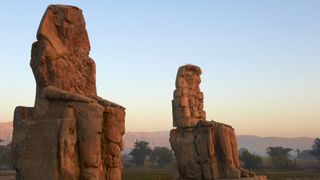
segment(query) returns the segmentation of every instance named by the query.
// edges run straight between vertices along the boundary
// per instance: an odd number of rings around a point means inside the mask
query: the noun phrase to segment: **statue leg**
[[[96,103],[76,103],[75,107],[77,123],[77,131],[79,147],[80,161],[81,169],[81,173],[82,179],[87,180],[96,180],[103,179],[103,170],[102,166],[103,166],[101,159],[101,142],[102,124],[104,108]]]
[[[218,137],[220,145],[223,155],[224,162],[225,176],[227,178],[236,178],[234,179],[240,178],[240,170],[236,168],[234,160],[238,158],[234,158],[235,155],[239,153],[234,153],[235,149],[237,152],[237,147],[233,147],[234,144],[232,144],[232,136],[230,136],[230,127],[228,127],[224,125],[218,125],[217,128],[218,133]],[[235,162],[238,163],[240,162]]]
[[[77,137],[76,126],[76,122],[73,109],[72,107],[68,107],[64,109],[64,110],[60,125],[59,149],[60,163],[60,178],[58,179],[67,179],[74,180],[79,179],[80,171],[79,167],[78,166],[78,161],[77,157],[78,157],[76,149],[77,144],[76,143]]]
[[[233,129],[231,128],[227,128],[232,149],[233,160],[234,166],[238,169],[240,168],[240,164],[239,157],[238,147],[235,133]]]

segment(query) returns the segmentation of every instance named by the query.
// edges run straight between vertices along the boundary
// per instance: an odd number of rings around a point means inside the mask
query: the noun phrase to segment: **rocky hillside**
[[[272,146],[278,146],[289,147],[293,149],[299,149],[301,150],[310,149],[313,143],[313,139],[306,137],[289,138],[275,137],[261,137],[250,135],[237,135],[239,149],[240,148],[246,148],[255,153],[259,155],[265,156],[266,155],[265,151],[267,147]],[[124,137],[124,153],[128,153],[132,148],[136,140],[143,140],[149,142],[151,147],[160,146],[170,147],[169,140],[168,142],[169,136],[169,131],[160,131],[158,132],[127,132]],[[0,122],[0,139],[6,140],[1,144],[6,144],[11,141],[12,135],[12,122]]]

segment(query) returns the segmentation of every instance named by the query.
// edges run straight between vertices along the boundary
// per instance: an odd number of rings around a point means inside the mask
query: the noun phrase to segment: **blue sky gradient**
[[[97,67],[97,88],[100,96],[127,107],[126,126],[128,131],[159,131],[172,129],[171,102],[176,73],[179,66],[189,63],[200,66],[203,71],[201,88],[205,95],[205,108],[208,120],[212,119],[232,125],[238,134],[251,134],[263,136],[282,136],[293,137],[300,136],[319,137],[320,115],[320,10],[320,1],[271,0],[259,1],[250,0],[238,1],[164,1],[146,1],[12,1],[2,2],[0,8],[0,47],[1,51],[0,56],[1,66],[0,121],[12,121],[15,105],[33,106],[35,91],[35,81],[29,64],[31,45],[36,39],[36,32],[45,9],[50,4],[68,4],[75,5],[82,9],[86,20],[91,46],[90,56],[95,60]]]

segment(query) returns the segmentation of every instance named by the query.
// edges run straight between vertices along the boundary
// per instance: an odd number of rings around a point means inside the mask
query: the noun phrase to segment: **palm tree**
[[[314,139],[314,142],[312,146],[312,154],[317,158],[319,162],[319,167],[320,165],[320,140],[319,138],[315,138],[317,139]]]

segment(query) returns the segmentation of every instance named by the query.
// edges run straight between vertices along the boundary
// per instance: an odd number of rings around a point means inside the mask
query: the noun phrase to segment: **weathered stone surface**
[[[50,5],[44,15],[37,34],[37,40],[32,47],[31,66],[36,80],[37,88],[35,103],[35,107],[17,107],[14,116],[14,129],[12,142],[14,166],[17,170],[17,179],[95,179],[99,180],[110,179],[114,180],[121,179],[122,160],[121,162],[122,137],[125,131],[125,108],[97,96],[95,82],[95,62],[89,57],[90,45],[82,12],[78,7],[59,5]]]
[[[174,92],[174,98],[172,102],[173,116],[173,127],[192,127],[196,126],[199,120],[207,118],[203,107],[203,94],[200,90],[199,85],[201,82],[200,76],[202,72],[200,68],[196,66],[191,65],[187,65],[179,68],[176,79],[176,89]]]
[[[200,81],[201,70],[198,66],[190,65],[186,65],[179,68],[176,81],[176,89],[173,94],[174,98],[172,102],[173,114],[173,126],[178,128],[170,130],[170,143],[176,157],[179,174],[179,179],[194,179],[199,180],[226,179],[238,179],[242,178],[255,179],[260,179],[254,175],[254,173],[241,168],[238,153],[238,148],[234,129],[228,125],[212,121],[206,121],[205,111],[203,109],[203,101],[204,97],[199,87]]]
[[[79,8],[73,6],[51,5],[47,9],[43,17],[37,33],[37,40],[32,46],[32,52],[30,64],[34,73],[37,84],[37,96],[41,96],[41,88],[51,85],[60,89],[87,96],[96,96],[95,75],[95,63],[89,56],[90,46],[88,37],[82,12]]]

